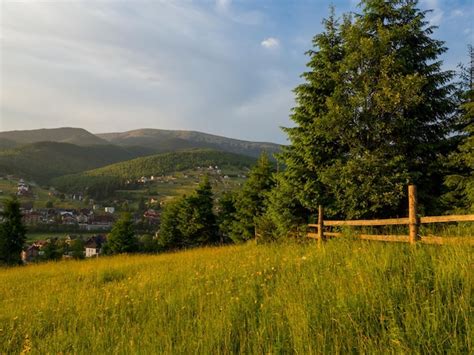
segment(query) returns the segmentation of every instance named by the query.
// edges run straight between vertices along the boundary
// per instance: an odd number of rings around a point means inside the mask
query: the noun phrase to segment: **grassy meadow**
[[[30,350],[34,353],[196,353],[202,354],[251,353],[263,354],[294,353],[304,354],[319,353],[472,353],[473,259],[472,249],[464,245],[435,246],[369,242],[342,239],[330,241],[319,246],[315,243],[292,243],[281,245],[246,245],[198,249],[175,253],[145,256],[141,255],[108,257],[85,261],[67,261],[27,266],[0,270],[0,353],[17,353]]]

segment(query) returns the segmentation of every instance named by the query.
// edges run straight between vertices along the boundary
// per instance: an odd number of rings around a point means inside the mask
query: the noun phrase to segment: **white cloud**
[[[277,38],[271,37],[264,39],[261,43],[262,46],[268,49],[272,49],[277,48],[280,46],[280,42]]]
[[[438,0],[423,0],[420,2],[423,7],[429,10],[433,10],[427,15],[427,19],[428,21],[430,26],[439,26],[443,20],[444,16],[444,13],[441,8],[439,4]]]
[[[227,12],[231,6],[232,0],[216,0],[216,7],[218,11],[223,12]]]
[[[464,16],[464,12],[460,9],[456,9],[452,11],[451,14],[452,17],[460,17]]]

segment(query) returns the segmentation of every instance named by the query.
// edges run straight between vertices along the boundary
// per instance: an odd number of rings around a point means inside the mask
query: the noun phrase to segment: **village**
[[[11,176],[5,178],[12,181],[17,181],[15,194],[21,202],[22,221],[27,228],[28,232],[41,236],[28,241],[22,251],[22,260],[25,264],[34,262],[61,259],[98,257],[102,252],[102,248],[107,239],[107,234],[112,228],[122,211],[118,211],[116,207],[99,204],[92,200],[85,202],[84,196],[80,193],[76,193],[65,196],[53,189],[48,192],[49,197],[59,197],[63,200],[69,200],[74,201],[83,206],[75,208],[55,207],[50,202],[46,203],[47,207],[35,208],[33,203],[35,196],[35,186],[21,178],[17,179]],[[144,230],[153,234],[158,227],[160,218],[160,211],[149,206],[160,208],[160,204],[156,198],[152,198],[142,206],[142,210],[132,214],[133,222]],[[0,223],[3,218],[0,213]],[[142,177],[139,182],[144,182]]]

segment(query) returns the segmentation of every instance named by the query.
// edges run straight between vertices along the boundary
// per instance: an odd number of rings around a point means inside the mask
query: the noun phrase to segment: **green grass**
[[[473,353],[472,337],[472,270],[473,264],[472,249],[464,245],[434,246],[368,242],[340,239],[321,244],[248,245],[201,249],[153,256],[121,256],[83,261],[59,262],[0,270],[0,353],[16,353],[31,348],[34,353],[256,353],[260,354],[295,353]]]
[[[82,208],[86,206],[83,202],[72,200],[68,200],[62,201],[57,197],[49,195],[49,190],[42,187],[38,185],[31,185],[32,196],[18,196],[19,201],[23,203],[27,202],[33,204],[34,208],[45,208],[48,201],[53,202],[53,207],[64,208]],[[0,203],[5,199],[9,198],[13,195],[16,195],[18,181],[14,180],[0,179],[0,191],[3,191],[0,195]]]

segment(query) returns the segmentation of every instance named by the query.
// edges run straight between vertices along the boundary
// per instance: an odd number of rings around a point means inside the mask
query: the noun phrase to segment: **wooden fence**
[[[317,239],[321,241],[331,237],[337,237],[342,236],[342,233],[336,232],[328,232],[324,230],[327,227],[358,226],[376,226],[405,225],[409,225],[409,235],[379,235],[359,234],[358,238],[366,240],[386,241],[393,242],[408,242],[413,244],[419,242],[434,244],[441,244],[461,241],[474,245],[474,238],[454,237],[420,236],[419,230],[420,224],[455,222],[474,222],[474,214],[466,215],[454,215],[440,216],[418,217],[417,210],[417,201],[416,186],[410,185],[408,188],[408,204],[409,216],[406,218],[400,218],[369,220],[324,220],[324,208],[319,205],[318,218],[318,224],[308,224],[309,229],[315,230],[307,234],[307,237]]]

